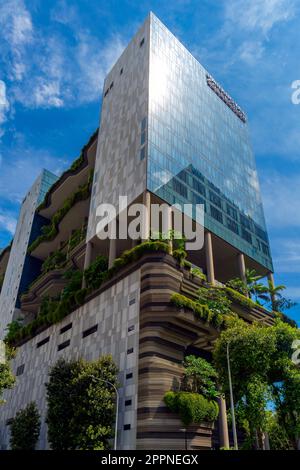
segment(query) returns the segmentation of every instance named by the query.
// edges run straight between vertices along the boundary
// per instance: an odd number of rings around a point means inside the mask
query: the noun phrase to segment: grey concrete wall
[[[71,314],[61,322],[50,327],[17,349],[17,355],[12,364],[14,374],[18,368],[24,364],[24,373],[16,377],[17,381],[14,389],[4,392],[5,405],[1,406],[0,425],[0,445],[3,450],[9,447],[9,428],[6,424],[7,420],[15,416],[16,412],[32,401],[36,401],[41,417],[42,424],[38,448],[47,449],[47,427],[45,422],[46,412],[46,391],[45,384],[48,380],[49,369],[61,356],[67,359],[82,358],[89,360],[94,360],[105,354],[111,353],[120,370],[119,379],[121,386],[119,391],[120,395],[118,442],[118,449],[134,449],[136,438],[137,380],[137,374],[139,335],[139,307],[140,285],[140,271],[138,270],[117,283]],[[98,323],[98,331],[82,339],[82,332]],[[58,345],[70,338],[70,346],[58,352]],[[60,335],[60,329],[71,322],[73,327],[66,332]],[[36,344],[49,336],[49,342],[38,348]],[[125,399],[132,399],[132,406],[125,406]],[[128,373],[133,373],[133,378],[125,379]],[[130,430],[123,430],[126,424],[130,424]],[[128,352],[132,347],[134,352]]]
[[[147,156],[141,160],[141,130],[142,120],[148,115],[148,100],[150,24],[148,18],[123,53],[105,79],[103,91],[100,129],[98,139],[92,195],[87,235],[87,242],[95,236],[97,223],[96,210],[100,203],[111,203],[118,209],[119,195],[128,197],[129,204],[146,189],[146,164]]]

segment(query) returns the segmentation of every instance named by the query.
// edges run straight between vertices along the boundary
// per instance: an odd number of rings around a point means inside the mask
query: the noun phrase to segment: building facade
[[[32,186],[22,202],[18,221],[13,242],[11,248],[8,264],[6,268],[3,284],[0,296],[0,338],[4,338],[6,325],[11,322],[15,315],[21,315],[20,308],[20,293],[24,291],[35,277],[39,271],[41,265],[36,260],[31,258],[27,253],[28,246],[34,238],[36,238],[43,223],[43,219],[34,211],[43,200],[48,190],[57,178],[54,174],[44,169]]]
[[[119,369],[120,395],[118,449],[186,449],[209,449],[215,446],[215,434],[219,435],[216,446],[229,447],[225,401],[220,399],[220,424],[203,423],[189,427],[188,432],[183,434],[181,420],[165,406],[163,398],[166,392],[179,386],[183,371],[182,363],[186,354],[194,354],[210,360],[215,341],[221,330],[204,318],[197,318],[191,309],[177,306],[171,301],[174,293],[191,300],[196,299],[199,286],[207,287],[236,277],[245,278],[245,268],[255,269],[259,275],[272,277],[272,264],[254,158],[251,150],[245,113],[162,23],[151,13],[104,80],[100,128],[83,149],[81,155],[50,189],[42,204],[37,208],[37,190],[34,201],[22,208],[1,294],[0,319],[3,331],[13,316],[7,309],[7,297],[16,303],[19,288],[19,308],[22,315],[24,328],[13,342],[17,349],[17,355],[12,364],[17,380],[15,388],[5,392],[6,403],[1,410],[0,436],[2,448],[9,448],[9,424],[17,411],[32,401],[36,402],[42,418],[42,426],[38,449],[48,448],[47,438],[45,385],[50,369],[59,357],[93,359],[110,352]],[[135,251],[141,241],[113,238],[100,240],[97,233],[98,216],[97,209],[102,202],[112,204],[117,208],[116,217],[119,224],[124,207],[119,207],[119,196],[126,196],[129,207],[135,202],[177,204],[205,204],[205,243],[203,249],[187,252],[187,260],[206,274],[208,283],[193,274],[188,265],[182,266],[168,247]],[[96,263],[99,255],[108,257],[108,266],[113,268],[105,282],[91,289],[83,275],[84,300],[75,300],[60,320],[42,322],[46,298],[59,307],[67,284],[65,272],[81,273]],[[232,303],[232,311],[249,322],[259,319],[270,325],[274,322],[274,314],[244,299],[242,303],[235,298]],[[33,282],[10,287],[12,277],[10,265],[22,261],[16,278],[21,279],[24,274],[23,261],[27,254],[36,264]],[[29,237],[34,218],[42,220],[47,229],[43,229],[43,236]],[[146,239],[150,237],[151,221],[148,217]],[[23,244],[17,251],[14,247],[15,239]]]

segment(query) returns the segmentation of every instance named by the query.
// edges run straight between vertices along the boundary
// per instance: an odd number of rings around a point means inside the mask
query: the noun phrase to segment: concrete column
[[[172,231],[173,227],[172,213],[172,209],[171,206],[168,206],[168,232]],[[172,254],[173,248],[173,240],[171,239],[169,241],[170,251]]]
[[[226,402],[223,396],[218,397],[219,413],[219,435],[220,447],[229,448],[230,446],[229,439],[228,426],[227,417],[226,406]]]
[[[143,236],[142,237],[142,241],[146,241],[150,238],[151,220],[151,199],[150,192],[146,191],[143,194],[143,203],[144,205],[147,209],[147,214],[144,221],[144,225],[142,229]]]
[[[90,266],[92,258],[93,245],[91,241],[87,242],[86,247],[84,263],[84,270],[85,270]],[[85,278],[83,276],[82,284],[82,288],[85,288],[86,286]]]
[[[244,255],[243,253],[239,253],[238,256],[238,260],[239,276],[241,280],[245,283],[246,283],[246,273],[245,260]]]
[[[274,288],[274,277],[272,272],[269,272],[268,274],[268,278],[270,285],[271,283],[272,288]],[[276,296],[272,294],[271,296],[272,308],[275,309]]]
[[[211,233],[209,232],[205,232],[205,250],[206,258],[207,276],[207,281],[213,285],[215,283],[214,264],[213,255],[212,242]]]

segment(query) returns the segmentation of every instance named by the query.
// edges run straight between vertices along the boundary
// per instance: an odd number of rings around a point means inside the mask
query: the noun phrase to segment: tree
[[[192,355],[186,357],[183,363],[184,367],[184,371],[182,389],[190,392],[202,394],[206,398],[210,399],[217,398],[219,395],[216,384],[217,377],[217,373],[214,367],[207,361],[200,357],[196,357]]]
[[[198,299],[199,303],[207,305],[210,310],[215,313],[225,315],[231,314],[231,302],[228,297],[225,289],[215,287],[211,286],[210,288],[202,287],[197,290],[198,295]]]
[[[4,390],[8,389],[13,387],[15,382],[15,378],[11,370],[9,361],[14,357],[14,350],[7,345],[3,342],[0,342],[0,399],[0,406],[3,402],[2,395]]]
[[[234,317],[227,322],[227,329],[222,332],[216,343],[214,354],[214,359],[223,391],[228,394],[228,380],[226,348],[229,344],[230,360],[233,389],[238,421],[243,427],[252,446],[255,439],[256,432],[260,433],[267,430],[268,420],[267,405],[272,399],[278,412],[278,421],[293,439],[297,441],[299,434],[299,398],[297,399],[297,390],[299,395],[299,371],[296,366],[291,360],[292,354],[292,344],[295,339],[300,338],[300,330],[278,320],[272,327],[265,326],[259,323],[247,324],[242,320]]]
[[[38,439],[40,431],[40,418],[38,410],[35,403],[32,402],[23,409],[17,412],[16,416],[13,419],[11,425],[11,430],[10,445],[12,450],[34,450],[36,446]]]
[[[88,450],[103,450],[109,448],[109,442],[114,434],[115,407],[116,399],[114,389],[102,380],[107,380],[117,386],[117,368],[110,355],[101,357],[98,361],[88,362],[82,360],[67,362],[62,359],[57,362],[51,370],[49,382],[46,386],[48,409],[47,413],[48,437],[52,449],[57,450],[79,449]]]

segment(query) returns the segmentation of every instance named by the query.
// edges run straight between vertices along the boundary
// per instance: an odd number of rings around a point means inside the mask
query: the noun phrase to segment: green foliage
[[[38,410],[35,403],[31,402],[25,409],[18,411],[11,424],[11,430],[10,445],[12,450],[34,450],[39,436],[40,430],[40,418]]]
[[[49,272],[49,271],[63,267],[66,261],[66,254],[59,250],[58,250],[53,253],[43,262],[42,267],[42,272],[45,273]]]
[[[5,341],[8,345],[12,339],[19,333],[22,328],[22,323],[21,319],[17,319],[19,320],[14,320],[7,325],[6,329],[7,333],[6,334]]]
[[[80,168],[84,162],[84,156],[85,152],[89,147],[92,142],[96,136],[98,132],[98,128],[90,137],[88,142],[82,149],[79,157],[71,164],[70,168],[63,172],[59,179],[50,187],[46,194],[42,203],[38,206],[37,210],[38,212],[47,207],[47,202],[51,193],[52,193],[53,189],[58,187],[60,183],[64,179],[66,174],[70,172],[76,172],[78,168]]]
[[[85,270],[84,275],[85,280],[87,288],[91,290],[94,290],[100,287],[100,286],[105,279],[107,275],[108,264],[108,260],[106,256],[99,255],[94,262],[90,265],[88,269]]]
[[[250,298],[244,295],[230,287],[225,287],[225,290],[228,296],[232,301],[237,303],[244,307],[249,309],[253,308],[257,308],[259,305]]]
[[[229,280],[226,284],[227,287],[241,294],[242,295],[247,297],[248,293],[248,291],[247,284],[243,282],[240,278],[236,278]]]
[[[187,253],[184,249],[180,248],[179,249],[173,250],[172,255],[175,259],[179,262],[180,266],[183,266],[185,261],[186,256],[187,258]]]
[[[71,236],[68,243],[68,248],[70,251],[74,248],[83,240],[84,240],[86,233],[86,227],[82,227],[84,228],[79,228],[75,230],[74,231]]]
[[[198,294],[199,302],[208,306],[209,309],[216,315],[227,315],[232,313],[230,307],[232,302],[229,300],[225,289],[211,286],[210,288],[202,287],[198,290]]]
[[[203,396],[197,393],[183,392],[178,392],[168,391],[164,396],[164,401],[167,407],[174,413],[178,413],[184,425],[196,424],[200,424],[204,422],[212,422],[216,420],[218,416],[218,406],[216,402],[212,400],[208,400]]]
[[[114,260],[113,266],[109,272],[109,275],[112,275],[120,269],[125,266],[141,258],[145,253],[150,252],[161,252],[170,253],[170,248],[169,244],[161,241],[146,241],[141,243],[130,250],[124,251],[120,257]]]
[[[207,305],[194,301],[187,297],[180,294],[175,293],[170,297],[170,302],[178,308],[186,308],[193,311],[197,317],[210,324],[217,328],[221,328],[224,324],[226,318],[221,314],[215,311],[211,311]]]
[[[101,379],[107,380],[117,386],[117,368],[110,355],[101,357],[98,361],[88,362],[82,360],[69,362],[62,359],[58,361],[50,371],[49,381],[46,385],[48,410],[47,411],[48,439],[53,450],[104,450],[109,448],[109,442],[114,434],[115,406],[116,400],[114,389]]]
[[[268,433],[270,444],[270,450],[287,450],[291,449],[289,437],[284,427],[279,424],[277,413],[267,412],[267,421],[266,430]]]
[[[261,432],[267,430],[267,406],[271,399],[276,405],[279,421],[289,435],[299,435],[299,419],[294,417],[300,416],[299,392],[300,388],[300,376],[299,371],[291,359],[292,355],[292,344],[295,339],[300,339],[300,331],[285,323],[278,320],[274,326],[268,327],[259,323],[247,324],[243,320],[232,317],[227,323],[227,329],[222,332],[215,345],[214,359],[220,383],[224,392],[228,394],[227,345],[229,345],[231,372],[238,421],[243,427],[249,439],[249,446],[253,445],[256,430]],[[290,389],[295,391],[289,401],[289,383],[293,384]]]
[[[206,275],[201,271],[202,270],[196,267],[193,267],[191,270],[191,274],[194,276],[198,277],[200,279],[205,282],[207,281],[207,279]]]
[[[183,364],[184,366],[183,382],[182,386],[183,390],[195,393],[199,393],[203,395],[206,399],[213,399],[218,397],[219,393],[216,385],[217,373],[214,367],[207,361],[200,357],[196,357],[191,355],[186,357]]]
[[[4,358],[1,357],[0,366],[0,405],[3,404],[2,395],[4,390],[9,389],[13,387],[15,383],[15,378],[12,372],[10,365],[10,361],[13,357],[14,355],[14,351],[6,344],[5,344],[1,346],[1,354],[4,353]]]
[[[42,234],[30,245],[28,249],[28,253],[32,253],[42,242],[49,241],[53,240],[56,236],[58,232],[58,228],[59,224],[65,216],[70,210],[77,202],[82,201],[86,199],[90,196],[91,186],[91,182],[89,177],[89,181],[85,185],[79,186],[77,190],[68,198],[65,201],[62,206],[53,216],[50,224],[44,227]]]

